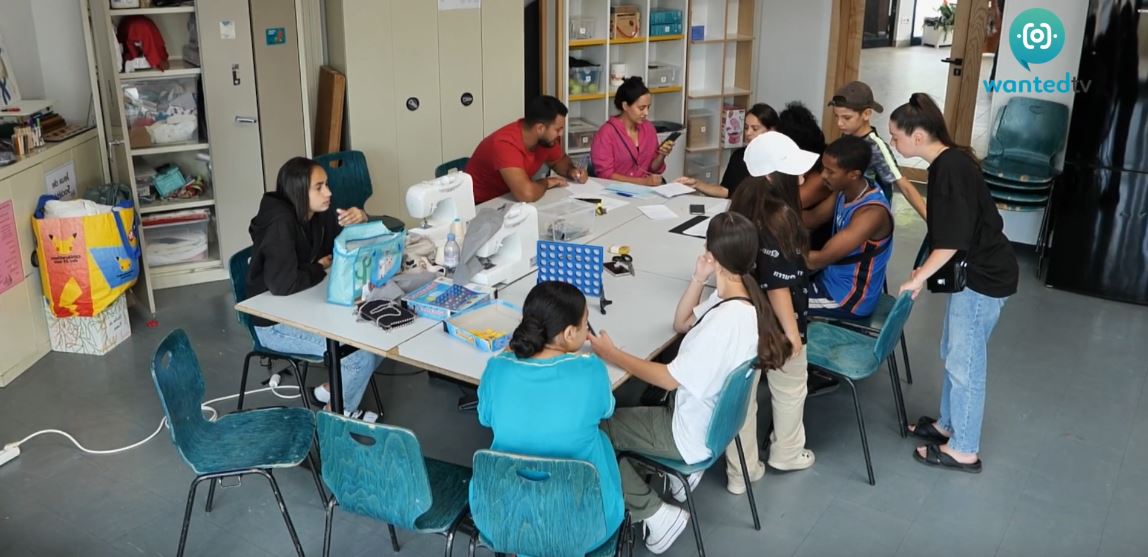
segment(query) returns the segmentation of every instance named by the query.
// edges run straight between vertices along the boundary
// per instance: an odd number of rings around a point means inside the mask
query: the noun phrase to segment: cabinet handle
[[[235,116],[235,124],[248,125],[252,125],[258,122],[257,118],[248,116]]]

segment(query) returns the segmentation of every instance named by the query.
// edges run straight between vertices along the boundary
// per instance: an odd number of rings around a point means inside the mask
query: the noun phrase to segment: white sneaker
[[[375,423],[379,420],[379,415],[371,411],[357,410],[353,411],[349,410],[344,412],[344,416],[354,419],[370,423]]]
[[[324,384],[313,388],[313,398],[317,401],[322,404],[329,404],[331,396],[329,391]]]
[[[684,503],[686,499],[685,485],[677,477],[671,474],[666,474],[666,478],[668,482],[668,490],[674,500],[680,503]],[[699,471],[692,474],[688,477],[689,488],[691,492],[697,487],[705,471]]]
[[[645,539],[645,545],[652,554],[661,554],[668,550],[685,529],[689,522],[690,516],[688,512],[681,508],[670,504],[662,504],[654,515],[647,519],[643,523],[646,532]]]

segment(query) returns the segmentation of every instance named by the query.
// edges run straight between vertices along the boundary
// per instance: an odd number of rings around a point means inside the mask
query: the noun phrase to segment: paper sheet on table
[[[617,193],[630,197],[641,199],[648,199],[657,197],[650,187],[615,181],[604,181],[606,190]]]
[[[581,184],[574,182],[570,182],[566,187],[571,197],[580,198],[600,198],[605,190],[605,186],[593,178],[589,178],[585,184]]]
[[[623,207],[629,204],[627,201],[610,197],[602,196],[574,196],[571,198],[575,199],[593,201],[600,201],[607,213]]]
[[[653,188],[654,192],[666,198],[671,198],[682,195],[691,194],[695,192],[694,188],[675,182],[671,182]]]
[[[664,205],[648,205],[639,207],[639,210],[645,214],[649,218],[653,220],[665,220],[677,218],[678,215],[668,207]]]

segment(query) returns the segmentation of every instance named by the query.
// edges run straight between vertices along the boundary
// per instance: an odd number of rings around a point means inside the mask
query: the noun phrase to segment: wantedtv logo
[[[1065,27],[1059,17],[1051,11],[1043,8],[1033,8],[1021,12],[1013,21],[1009,29],[1009,44],[1011,52],[1021,66],[1027,71],[1032,72],[1032,66],[1045,64],[1055,59],[1062,51],[1066,41]],[[1015,79],[984,80],[983,84],[986,91],[990,92],[1051,94],[1056,93],[1087,92],[1090,86],[1090,82],[1083,82],[1072,76],[1070,72],[1065,72],[1063,79],[1047,79],[1037,76],[1030,79],[1019,80]]]

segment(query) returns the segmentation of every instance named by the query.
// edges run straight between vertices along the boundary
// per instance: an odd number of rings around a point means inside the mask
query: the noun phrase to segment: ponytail
[[[908,103],[902,105],[893,111],[890,116],[890,121],[907,134],[911,134],[918,129],[922,130],[934,139],[947,147],[963,152],[979,165],[979,160],[971,147],[957,144],[953,139],[948,130],[943,113],[932,98],[927,93],[919,92],[911,95]]]
[[[742,274],[741,280],[756,311],[758,328],[757,369],[767,370],[772,369],[780,369],[797,348],[792,346],[786,337],[774,313],[766,295],[761,289],[755,277],[751,274]]]
[[[738,275],[756,311],[758,332],[757,369],[779,369],[795,349],[789,344],[771,308],[767,298],[753,274],[759,247],[759,231],[750,219],[737,212],[724,212],[711,219],[707,229],[706,248],[722,268]]]

